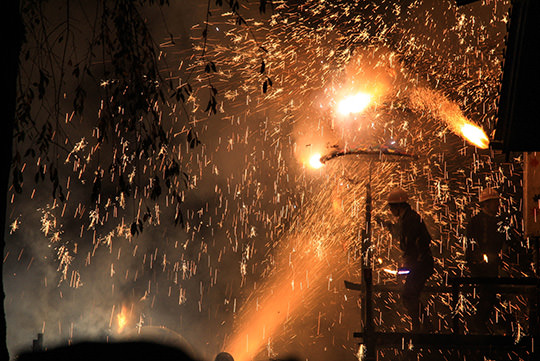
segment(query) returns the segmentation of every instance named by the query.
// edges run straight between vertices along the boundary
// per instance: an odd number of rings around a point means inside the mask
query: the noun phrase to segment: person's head
[[[479,201],[481,209],[483,212],[489,215],[494,216],[498,213],[500,201],[499,203],[499,193],[495,189],[491,188],[486,188],[479,194]]]
[[[408,196],[406,191],[401,188],[397,187],[392,190],[389,194],[387,200],[391,213],[396,217],[400,217],[405,211],[409,207],[408,200]]]
[[[227,352],[221,352],[217,354],[214,360],[215,361],[234,361],[234,359],[232,355]]]

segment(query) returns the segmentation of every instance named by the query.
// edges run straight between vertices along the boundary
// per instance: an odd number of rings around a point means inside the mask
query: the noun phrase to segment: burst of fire
[[[343,115],[347,115],[361,112],[367,108],[371,101],[371,95],[366,93],[361,92],[354,95],[347,97],[338,103],[338,112]]]
[[[488,263],[489,260],[487,254],[483,254],[483,258],[484,262]]]
[[[479,148],[483,149],[487,149],[489,146],[489,140],[487,136],[483,130],[479,127],[475,125],[468,123],[462,124],[461,131],[462,135],[470,142]]]
[[[312,155],[309,161],[309,164],[312,168],[317,169],[321,168],[324,164],[321,161],[321,154],[317,153],[313,155]]]
[[[117,315],[117,319],[118,333],[122,333],[126,326],[128,317],[127,312],[127,310],[125,306],[122,306],[122,308],[121,312]]]

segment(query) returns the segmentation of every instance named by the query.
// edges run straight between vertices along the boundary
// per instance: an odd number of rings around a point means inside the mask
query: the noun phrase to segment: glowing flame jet
[[[470,123],[466,123],[461,126],[461,133],[469,142],[482,149],[487,149],[489,146],[489,140],[487,136],[483,130],[479,127]]]
[[[361,92],[354,95],[347,97],[339,102],[337,111],[343,115],[347,115],[361,112],[367,108],[371,101],[371,95],[366,93]]]
[[[434,117],[445,122],[452,131],[477,147],[486,150],[489,146],[489,139],[483,130],[478,126],[474,124],[466,118],[458,105],[445,97],[444,95],[434,90],[423,88],[417,88],[411,92],[410,98],[411,106],[417,110],[428,111],[432,113]]]

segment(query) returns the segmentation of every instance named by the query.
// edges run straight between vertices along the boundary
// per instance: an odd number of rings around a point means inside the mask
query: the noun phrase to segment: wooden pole
[[[369,167],[369,176],[366,188],[365,232],[363,232],[362,247],[362,272],[364,288],[364,297],[363,302],[364,314],[364,332],[365,338],[364,343],[366,348],[365,361],[375,361],[377,356],[375,333],[373,319],[373,275],[371,249],[371,219],[372,207],[371,184],[371,161]]]

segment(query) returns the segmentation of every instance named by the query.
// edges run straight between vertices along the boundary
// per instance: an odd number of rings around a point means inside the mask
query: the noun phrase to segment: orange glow
[[[278,329],[289,317],[290,313],[294,311],[300,304],[302,293],[298,290],[292,290],[292,286],[290,282],[288,284],[284,282],[278,287],[273,288],[272,294],[264,301],[256,305],[252,305],[243,312],[247,315],[249,315],[249,319],[243,323],[234,337],[226,347],[225,350],[231,354],[236,361],[245,361],[252,360],[266,343],[268,342],[268,338],[277,333]]]
[[[489,146],[489,140],[487,136],[483,130],[479,127],[470,123],[466,123],[461,126],[461,133],[469,142],[482,149],[487,149]]]
[[[339,214],[344,211],[344,206],[343,202],[348,190],[347,188],[342,181],[338,181],[338,182],[333,190],[332,195],[332,207],[333,211]]]
[[[318,287],[324,287],[326,279],[323,269],[327,266],[326,253],[328,245],[326,240],[312,241],[310,237],[300,241],[291,240],[288,245],[294,244],[294,250],[290,253],[284,252],[279,258],[279,271],[258,287],[259,291],[251,296],[241,310],[233,337],[226,341],[223,350],[231,354],[235,361],[251,361],[259,354],[275,335],[281,333],[280,327],[297,316],[298,310],[305,300],[313,294]],[[302,269],[301,273],[295,274],[293,269]]]
[[[118,333],[122,333],[127,323],[127,310],[125,306],[122,306],[122,310],[121,311],[117,316]]]
[[[485,263],[488,263],[489,260],[487,254],[483,254],[483,259]]]
[[[340,212],[342,211],[342,207],[341,200],[337,198],[334,198],[332,201],[332,209],[336,212]]]
[[[359,113],[363,111],[367,108],[371,101],[371,95],[366,93],[361,92],[354,95],[347,97],[339,102],[337,112],[343,115],[347,115],[357,113]]]
[[[321,162],[321,154],[317,153],[315,154],[313,154],[310,159],[309,162],[310,167],[317,169],[318,169],[325,165]]]

